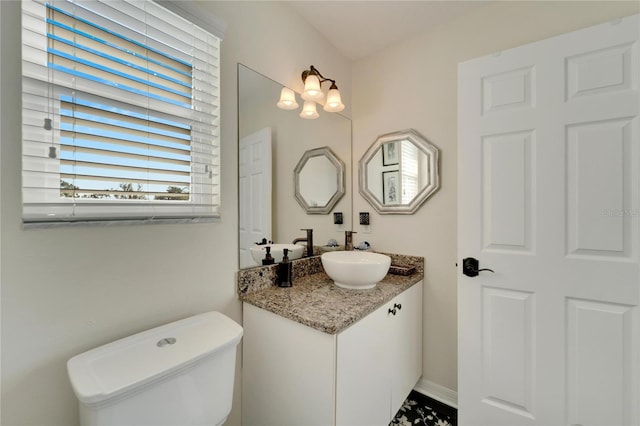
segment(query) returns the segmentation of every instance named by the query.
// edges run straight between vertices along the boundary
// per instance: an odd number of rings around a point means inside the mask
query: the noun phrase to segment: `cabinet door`
[[[352,425],[358,425],[367,426],[388,424],[390,419],[390,409],[389,342],[387,338],[390,319],[387,312],[388,303],[378,309],[338,335],[337,342],[336,421],[337,426]]]
[[[287,319],[244,302],[243,315],[244,334],[243,339],[242,408],[243,426],[277,426],[288,425],[323,426],[332,425],[334,418],[334,408],[335,336],[327,334]]]
[[[397,296],[391,303],[391,307],[400,304],[400,308],[396,307],[396,315],[389,318],[390,328],[390,336],[389,340],[393,346],[391,365],[392,377],[391,386],[391,414],[395,414],[420,378],[422,373],[422,281]]]

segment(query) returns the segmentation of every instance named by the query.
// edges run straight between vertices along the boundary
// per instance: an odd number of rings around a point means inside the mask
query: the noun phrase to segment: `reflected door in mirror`
[[[272,207],[271,203],[272,181],[271,128],[267,127],[259,131],[242,138],[239,145],[239,234],[240,256],[240,268],[255,266],[249,249],[264,238],[270,239],[272,234],[271,226],[272,220],[271,215]]]

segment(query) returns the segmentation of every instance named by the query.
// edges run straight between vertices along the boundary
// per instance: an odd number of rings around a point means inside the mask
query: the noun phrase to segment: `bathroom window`
[[[25,224],[125,220],[173,220],[198,221],[219,216],[219,38],[151,1],[95,0],[87,1],[47,0],[23,0],[22,58],[23,72],[23,219]]]

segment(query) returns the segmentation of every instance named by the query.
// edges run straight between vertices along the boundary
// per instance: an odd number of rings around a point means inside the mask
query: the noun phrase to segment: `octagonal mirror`
[[[439,149],[414,130],[410,129],[379,136],[359,162],[359,192],[372,206],[379,214],[413,214],[439,187]]]
[[[345,164],[329,147],[322,147],[306,151],[301,158],[294,171],[295,187],[295,197],[298,202],[308,214],[328,214],[345,193]]]

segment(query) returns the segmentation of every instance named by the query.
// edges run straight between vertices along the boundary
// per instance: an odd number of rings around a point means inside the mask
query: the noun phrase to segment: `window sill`
[[[51,228],[70,227],[117,226],[144,225],[171,224],[187,224],[210,223],[215,223],[220,222],[220,217],[199,217],[197,218],[169,218],[147,219],[115,220],[99,220],[77,221],[36,222],[32,222],[22,223],[22,228],[26,230],[29,229],[44,229]]]

